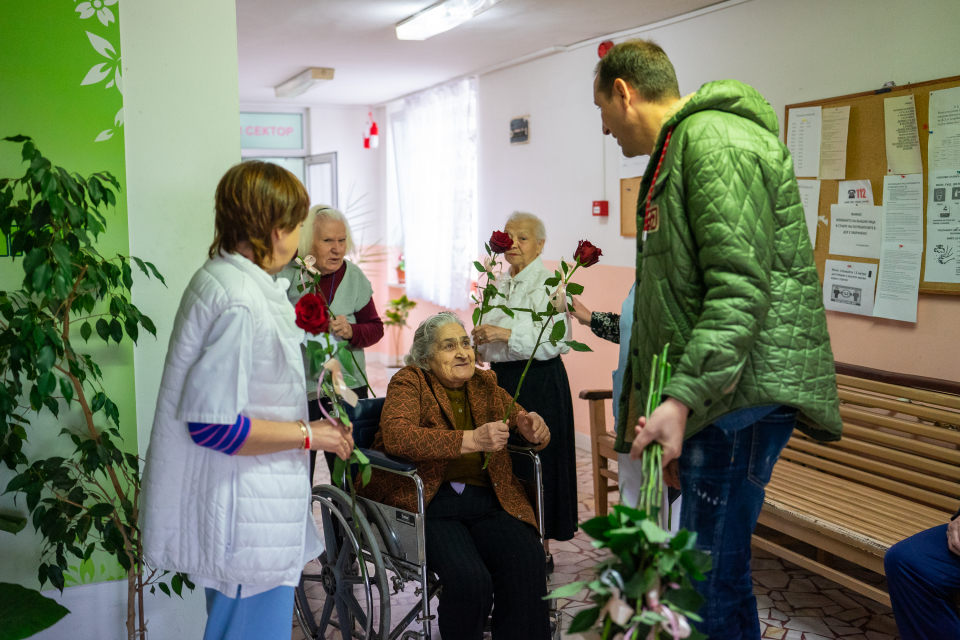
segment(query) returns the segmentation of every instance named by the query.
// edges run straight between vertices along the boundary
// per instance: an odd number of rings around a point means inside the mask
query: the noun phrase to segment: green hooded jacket
[[[790,154],[778,138],[778,121],[771,107],[755,89],[736,81],[710,82],[678,105],[679,109],[665,121],[640,188],[637,228],[642,231],[649,190],[658,223],[645,237],[638,231],[637,286],[629,359],[621,395],[616,449],[627,452],[646,400],[652,360],[668,344],[673,376],[663,392],[691,408],[686,427],[687,439],[720,417],[738,409],[774,404],[798,408],[798,429],[821,441],[838,441],[842,431],[834,364],[819,281]]]

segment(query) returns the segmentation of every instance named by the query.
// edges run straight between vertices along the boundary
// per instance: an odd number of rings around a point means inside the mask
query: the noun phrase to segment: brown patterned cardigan
[[[383,409],[380,429],[371,448],[415,463],[424,485],[425,500],[428,505],[441,485],[447,464],[460,456],[464,432],[455,430],[452,409],[443,387],[434,375],[415,366],[407,366],[395,374],[389,384]],[[533,509],[519,481],[513,472],[511,458],[506,448],[492,454],[488,469],[493,487],[504,510],[523,521],[537,527]],[[501,420],[512,399],[510,395],[498,386],[496,373],[478,369],[466,385],[466,396],[476,426]],[[374,469],[371,481],[358,492],[361,496],[412,512],[418,511],[415,484],[387,472]],[[516,430],[516,414],[524,409],[518,403],[513,409],[508,423],[511,430]]]

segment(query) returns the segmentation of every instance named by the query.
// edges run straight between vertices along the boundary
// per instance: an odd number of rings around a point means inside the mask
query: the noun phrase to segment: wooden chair
[[[618,473],[608,468],[608,460],[617,461],[617,454],[614,448],[615,438],[607,434],[605,416],[605,400],[612,399],[612,390],[585,390],[578,393],[580,398],[588,401],[590,420],[590,434],[593,469],[593,481],[596,516],[606,514],[608,510],[608,494],[613,491],[618,491]],[[608,484],[608,480],[612,480],[614,484]]]

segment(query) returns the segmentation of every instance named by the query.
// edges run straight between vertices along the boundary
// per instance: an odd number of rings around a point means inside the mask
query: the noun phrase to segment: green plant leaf
[[[588,583],[585,581],[578,581],[560,587],[554,590],[544,597],[545,599],[570,598],[583,590]]]
[[[127,317],[124,322],[124,326],[129,336],[133,341],[135,343],[137,343],[139,335],[139,331],[138,324],[136,320],[130,317]]]
[[[47,371],[41,375],[37,383],[38,391],[43,397],[49,396],[56,388],[56,377],[51,371]]]
[[[0,583],[0,620],[4,621],[0,629],[0,640],[18,640],[32,636],[54,625],[71,611],[49,598],[45,597],[38,591],[26,588],[16,584]]]
[[[545,279],[544,285],[548,287],[556,287],[559,283],[561,278],[557,277],[552,277],[546,280]]]
[[[140,319],[140,323],[143,328],[152,335],[156,338],[156,329],[151,319],[145,315],[141,315]]]
[[[562,320],[557,320],[554,324],[549,338],[551,342],[557,342],[562,340],[565,334],[566,330],[565,322]]]
[[[583,293],[584,289],[582,285],[575,283],[568,283],[566,290],[568,294],[575,295],[579,295]]]
[[[155,278],[157,278],[160,282],[166,286],[164,279],[160,273],[153,264],[149,262],[145,262],[146,265],[150,270]]]
[[[96,323],[96,329],[98,336],[106,342],[109,342],[110,336],[110,327],[108,322],[103,318],[99,318]]]
[[[170,589],[166,583],[160,582],[157,586],[159,587],[162,592],[168,596],[172,596],[171,595]]]
[[[589,630],[599,618],[600,607],[593,607],[593,608],[582,610],[575,616],[567,631],[569,633],[576,633]]]
[[[113,513],[114,509],[113,505],[108,503],[100,503],[88,508],[87,513],[93,518],[102,518],[108,516]]]
[[[20,516],[13,516],[4,514],[0,514],[0,531],[2,531],[15,534],[24,529],[27,523],[27,518]]]
[[[642,520],[640,523],[640,527],[650,543],[655,544],[661,544],[668,541],[672,535],[669,532],[662,529],[656,524],[649,520]]]
[[[81,327],[80,331],[82,339],[86,342],[88,342],[91,336],[92,332],[92,328],[89,321],[85,321]]]
[[[474,261],[473,263],[475,267],[479,272],[484,273],[486,272],[486,270],[482,264],[478,261]]]
[[[109,327],[110,331],[110,335],[118,344],[122,341],[123,335],[123,329],[121,324],[116,318],[110,321]]]
[[[475,309],[474,308],[472,319],[474,327],[475,325],[476,327],[480,319],[481,311],[479,307]]]
[[[48,371],[54,364],[56,360],[56,354],[53,348],[49,345],[45,345],[40,350],[37,360],[37,366],[42,371]]]
[[[704,601],[703,597],[693,588],[685,587],[686,588],[668,590],[662,594],[662,600],[671,604],[685,611],[696,612],[702,605]]]
[[[570,340],[563,342],[573,350],[579,352],[592,352],[592,349],[587,345],[577,341]]]
[[[174,592],[175,593],[182,598],[182,592],[183,582],[182,578],[179,574],[175,574],[171,580],[171,586]]]

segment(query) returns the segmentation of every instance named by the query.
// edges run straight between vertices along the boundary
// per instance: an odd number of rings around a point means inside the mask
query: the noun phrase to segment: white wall
[[[682,95],[694,91],[707,81],[732,78],[751,84],[767,98],[783,124],[784,105],[875,89],[892,79],[899,85],[957,75],[959,55],[957,0],[929,0],[907,3],[896,0],[741,0],[634,32],[633,36],[653,39],[665,49],[676,68]],[[593,69],[597,61],[596,40],[562,53],[481,76],[479,87],[480,141],[479,183],[481,236],[501,227],[511,210],[528,210],[544,218],[549,233],[544,257],[554,260],[572,254],[578,240],[588,238],[604,250],[603,265],[632,269],[635,259],[635,239],[619,237],[618,146],[608,137],[602,142],[600,118],[592,99]],[[887,370],[939,378],[960,379],[960,342],[942,338],[955,329],[960,303],[959,297],[922,295],[918,305],[918,323],[914,324],[828,312],[827,316],[836,360]],[[529,113],[532,139],[529,145],[508,146],[509,119]],[[609,287],[625,296],[630,284],[631,269],[621,269],[606,280]],[[601,199],[605,188],[610,207],[609,221],[591,217],[590,201]],[[583,299],[591,305],[589,289]]]
[[[121,32],[123,59],[127,199],[131,253],[153,262],[166,279],[167,289],[136,275],[133,302],[157,324],[158,339],[143,336],[134,352],[138,431],[141,455],[147,447],[167,345],[180,296],[193,272],[202,264],[213,233],[213,195],[218,180],[225,170],[240,159],[236,22],[234,0],[210,0],[201,4],[184,0],[169,0],[163,3],[132,3],[124,5]],[[37,638],[95,638],[107,640],[125,637],[125,582],[116,582],[69,588],[59,598],[73,613]],[[154,640],[202,637],[205,621],[204,598],[198,591],[181,599],[146,595],[150,637]]]
[[[732,78],[751,84],[765,96],[781,119],[786,104],[874,89],[891,79],[900,84],[956,75],[960,49],[956,0],[931,0],[909,3],[891,0],[752,0],[655,28],[638,30],[634,36],[653,39],[665,49],[676,68],[682,95],[694,91],[707,81]],[[634,240],[619,237],[619,149],[609,136],[602,142],[600,118],[592,97],[593,69],[598,59],[594,40],[566,52],[481,76],[479,94],[480,132],[480,230],[499,228],[512,210],[528,210],[544,218],[548,228],[547,259],[569,256],[579,239],[588,237],[604,251],[604,265],[633,266],[635,254]],[[531,143],[511,147],[508,143],[509,119],[530,114]],[[591,201],[602,199],[605,185],[611,213],[609,221],[591,217]]]
[[[383,108],[374,110],[366,107],[310,106],[309,111],[309,121],[310,155],[337,152],[338,172],[338,190],[339,208],[345,211],[352,202],[356,203],[353,209],[374,211],[368,218],[375,224],[363,235],[364,244],[373,244],[382,239],[385,231],[382,194],[383,190],[382,163],[385,120]],[[367,119],[371,110],[380,128],[380,147],[376,149],[364,149],[363,144],[364,132],[368,126]]]

